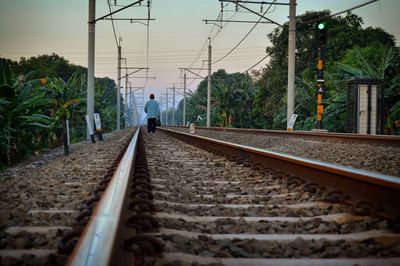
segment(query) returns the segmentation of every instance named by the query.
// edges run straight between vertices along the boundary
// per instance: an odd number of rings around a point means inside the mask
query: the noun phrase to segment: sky
[[[116,37],[121,39],[122,55],[128,67],[149,67],[147,83],[145,69],[129,78],[129,84],[135,92],[135,97],[140,109],[150,93],[155,93],[158,100],[165,96],[166,90],[169,95],[169,107],[172,105],[172,90],[165,88],[183,88],[183,72],[178,68],[203,68],[203,70],[191,70],[202,76],[207,76],[207,52],[206,45],[209,35],[212,40],[212,62],[216,61],[228,53],[250,30],[254,24],[244,23],[224,23],[222,28],[212,24],[205,24],[204,19],[213,20],[217,18],[221,10],[221,3],[217,0],[152,0],[151,17],[156,20],[150,22],[149,28],[140,23],[132,23],[123,20],[115,21]],[[53,0],[0,0],[0,57],[18,60],[22,57],[28,57],[55,53],[62,56],[70,62],[78,65],[87,66],[88,37],[88,1],[80,0],[57,1]],[[228,73],[243,72],[252,66],[265,56],[265,50],[270,44],[267,35],[277,26],[273,24],[258,24],[245,40],[230,54],[222,60],[212,65],[212,70],[225,69]],[[111,21],[101,20],[96,23],[95,59],[95,76],[117,79],[117,45]],[[365,26],[380,27],[396,37],[397,46],[400,40],[400,20],[398,14],[400,10],[400,0],[381,0],[352,11],[363,18]],[[297,0],[296,14],[300,15],[308,11],[321,11],[329,8],[333,14],[369,1],[367,0]],[[234,4],[229,4],[224,7],[223,18],[227,19],[257,21],[259,17],[242,9],[236,12]],[[281,24],[288,22],[289,6],[278,5],[269,9],[265,16]],[[114,18],[147,18],[146,0],[143,5],[129,8],[115,15]],[[107,1],[96,1],[96,19],[109,13]],[[110,0],[113,11],[132,3],[137,0]],[[201,79],[194,79],[195,75],[187,73],[187,84],[189,89],[194,91]],[[247,7],[257,12],[261,12],[261,4],[247,4]],[[177,94],[183,91],[176,89],[176,106],[182,97]],[[259,70],[267,61],[263,61],[254,68]],[[279,3],[289,3],[289,0],[278,0]],[[264,5],[262,12],[265,12],[269,5]],[[146,89],[135,89],[145,85]],[[147,29],[150,37],[147,42]]]

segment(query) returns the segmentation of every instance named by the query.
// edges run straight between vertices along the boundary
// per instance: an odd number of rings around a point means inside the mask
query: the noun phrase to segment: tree
[[[69,64],[67,60],[54,54],[50,56],[45,55],[28,59],[21,59],[20,63],[5,59],[0,59],[0,167],[18,161],[42,148],[46,148],[58,146],[62,143],[63,129],[66,117],[70,122],[71,141],[78,141],[86,138],[86,124],[85,120],[86,108],[86,81],[85,68]],[[116,120],[116,101],[115,82],[109,78],[96,79],[95,95],[96,99],[95,109],[102,115],[103,128],[110,131],[115,128]]]
[[[100,79],[96,79],[95,88],[95,112],[99,113],[101,117],[102,126],[102,130],[106,132],[110,132],[116,128],[116,124],[117,108],[116,110],[117,100],[116,85],[113,79],[106,78],[102,78]],[[123,114],[123,104],[121,104],[121,114]],[[123,101],[120,102],[123,103]]]
[[[59,77],[65,81],[71,78],[74,73],[85,73],[85,68],[71,64],[65,59],[53,53],[54,54],[48,55],[42,55],[35,57],[30,57],[29,59],[21,57],[19,64],[19,68],[17,73],[20,72],[25,73],[32,72],[32,78],[37,78],[37,79],[46,77],[51,78],[55,77]]]
[[[224,127],[231,127],[232,123],[233,123],[235,110],[241,102],[242,98],[243,91],[233,86],[229,83],[218,81],[216,86],[214,88],[212,95],[212,99],[213,113],[217,122],[217,125]]]
[[[228,74],[225,70],[221,69],[212,74],[211,99],[212,110],[211,117],[211,125],[228,126],[249,126],[253,125],[250,121],[251,112],[254,96],[256,91],[253,85],[252,79],[249,75],[240,73]],[[207,100],[207,79],[205,79],[199,83],[197,91],[189,96],[187,100],[187,115],[188,121],[196,121],[197,125],[205,126],[206,122]],[[178,106],[179,112],[182,112],[182,101]],[[198,122],[198,117],[204,118]]]
[[[305,84],[309,84],[311,80],[309,75],[306,76],[306,80],[301,81],[306,69],[311,73],[315,73],[316,69],[317,55],[316,30],[316,21],[322,18],[326,25],[328,32],[328,40],[325,48],[325,63],[326,67],[325,74],[328,75],[336,68],[335,63],[345,56],[347,50],[352,48],[356,45],[363,47],[380,44],[384,44],[393,47],[395,43],[394,37],[381,29],[369,27],[365,29],[361,28],[363,23],[362,18],[350,13],[343,17],[327,17],[331,12],[327,10],[320,12],[308,12],[297,17],[296,40],[296,93],[305,100]],[[282,129],[286,128],[286,116],[285,112],[287,89],[287,49],[288,23],[284,23],[283,28],[276,28],[272,33],[268,35],[273,45],[266,50],[270,55],[270,60],[263,70],[261,75],[256,85],[260,88],[257,92],[252,117],[258,117],[255,124],[259,127],[266,128]],[[336,95],[335,81],[327,85],[326,99]],[[304,119],[303,122],[307,121],[312,121],[312,117],[306,118],[307,113],[301,113],[299,117]],[[311,98],[315,98],[313,94],[309,94]],[[296,98],[296,107],[299,103]],[[298,109],[298,111],[307,111],[303,110]]]

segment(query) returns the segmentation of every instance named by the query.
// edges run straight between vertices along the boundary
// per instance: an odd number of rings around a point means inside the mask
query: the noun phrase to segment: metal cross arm
[[[155,21],[156,19],[139,18],[138,18],[104,18],[104,20],[126,20],[131,22],[132,23],[134,21]]]
[[[132,87],[132,89],[135,89],[131,92],[136,92],[136,91],[144,89],[146,87]]]
[[[196,76],[200,77],[201,78],[203,79],[206,78],[194,72],[187,68],[182,68],[189,72],[195,75]]]
[[[103,20],[108,20],[117,21],[115,20],[124,21],[130,21],[130,23],[137,23],[141,24],[145,26],[149,26],[149,21],[153,21],[156,19],[139,18],[106,18]],[[147,23],[141,22],[143,21],[147,21]]]
[[[238,1],[230,0],[219,0],[222,2],[228,2],[236,4],[238,6],[239,6],[244,9],[265,19],[268,21],[281,27],[283,27],[282,25],[277,22],[274,21],[254,11],[250,9],[245,6],[240,4]]]
[[[140,68],[136,67],[121,67],[121,69],[136,69],[136,70],[128,74],[125,74],[127,75],[121,77],[121,79],[124,78],[129,77],[129,76],[138,72],[142,70],[147,70],[150,68],[138,67]]]
[[[157,77],[127,77],[133,79],[137,78],[146,79],[157,79]]]
[[[269,24],[273,23],[269,21],[264,21],[260,22],[256,21],[250,21],[234,20],[212,20],[204,19],[201,21],[205,21],[206,24],[211,24],[215,25],[215,23],[207,23],[210,22],[227,22],[231,23],[229,22],[242,23],[260,23],[265,24]]]
[[[237,3],[254,4],[260,4],[264,5],[268,4],[279,5],[291,5],[288,3],[282,3],[274,2],[258,1],[240,1],[224,0],[218,0],[221,2],[230,2]]]
[[[145,0],[139,0],[135,2],[124,7],[110,13],[99,18],[88,22],[90,24],[92,24],[98,21],[98,20],[102,20],[107,17],[119,12],[130,7],[139,3],[143,2]]]

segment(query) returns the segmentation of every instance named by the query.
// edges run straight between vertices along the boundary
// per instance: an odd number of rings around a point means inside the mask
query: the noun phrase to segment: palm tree
[[[235,111],[239,109],[240,104],[245,95],[244,90],[233,86],[233,83],[217,82],[217,85],[214,87],[212,99],[213,112],[215,115],[220,126],[225,127],[231,127],[232,123],[233,123]]]

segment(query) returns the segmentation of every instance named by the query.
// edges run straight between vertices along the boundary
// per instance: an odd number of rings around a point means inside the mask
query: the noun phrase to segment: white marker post
[[[191,134],[195,134],[195,124],[194,123],[190,123],[190,126],[189,131]]]
[[[93,127],[92,122],[88,115],[86,115],[85,118],[86,118],[87,126],[89,132],[90,138],[93,144],[94,142],[95,144],[95,141]]]
[[[67,141],[68,147],[70,144],[70,134],[69,125],[69,121],[70,120],[66,119],[66,123],[67,135]]]
[[[101,122],[99,113],[94,113],[94,118],[96,130],[96,135],[97,133],[98,139],[99,141],[103,141],[102,130],[101,126]]]
[[[296,114],[292,114],[290,121],[289,120],[287,131],[291,132],[294,131],[294,125],[298,115]]]
[[[64,153],[66,156],[69,155],[69,130],[68,119],[65,119],[62,124],[62,131],[64,146]]]

